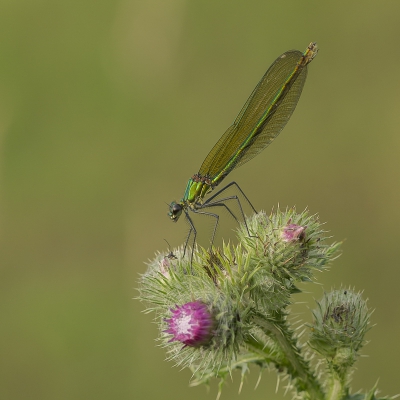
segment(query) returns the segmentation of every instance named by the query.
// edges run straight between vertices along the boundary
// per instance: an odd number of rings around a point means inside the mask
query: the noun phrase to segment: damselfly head
[[[169,207],[170,209],[170,213],[169,211],[168,215],[173,222],[177,222],[182,212],[183,208],[181,204],[174,201],[174,202],[171,203]]]

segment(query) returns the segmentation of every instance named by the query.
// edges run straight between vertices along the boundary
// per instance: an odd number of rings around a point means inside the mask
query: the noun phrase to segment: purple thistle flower
[[[305,227],[295,224],[291,224],[289,223],[284,227],[281,235],[283,240],[286,242],[293,242],[299,240],[303,240],[305,237],[305,233],[306,225]]]
[[[171,319],[165,319],[168,325],[168,329],[164,331],[164,332],[174,335],[170,342],[179,341],[186,346],[199,347],[208,343],[212,337],[214,325],[214,321],[211,314],[208,310],[207,305],[199,301],[187,303],[181,306],[176,306],[176,309],[171,309],[172,315]]]

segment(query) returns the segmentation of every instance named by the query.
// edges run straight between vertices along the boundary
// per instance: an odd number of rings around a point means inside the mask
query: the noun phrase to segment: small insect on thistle
[[[169,243],[165,238],[164,240],[167,244],[168,245],[168,249],[169,253],[163,257],[166,258],[167,258],[171,260],[171,259],[175,259],[176,261],[177,257],[172,251]]]
[[[171,260],[177,260],[177,256],[173,253],[167,240],[165,239],[164,239],[168,245],[168,254],[164,255],[164,256],[159,263],[160,263],[160,271],[164,276],[169,277],[169,269],[171,265]]]

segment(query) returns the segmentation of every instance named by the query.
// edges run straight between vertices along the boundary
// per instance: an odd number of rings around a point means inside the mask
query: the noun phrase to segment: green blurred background
[[[317,41],[321,51],[310,66],[308,80],[297,109],[282,135],[261,155],[232,174],[258,209],[292,206],[318,213],[336,240],[345,239],[343,256],[334,263],[331,271],[317,276],[325,289],[345,283],[363,291],[375,311],[365,358],[359,360],[353,382],[354,389],[369,388],[378,380],[383,395],[399,393],[398,360],[400,353],[399,287],[400,165],[400,75],[400,3],[396,1],[194,1],[172,0],[144,1],[35,1],[3,0],[0,4],[0,127],[1,165],[0,399],[215,399],[216,383],[208,394],[204,387],[188,388],[189,374],[164,361],[165,351],[156,346],[157,328],[135,298],[138,277],[156,250],[167,251],[164,237],[175,247],[183,242],[187,228],[183,222],[172,224],[167,217],[167,203],[182,196],[188,178],[197,171],[204,157],[235,117],[256,83],[276,57],[288,49],[304,50],[310,41]],[[259,372],[253,369],[239,398],[239,375],[225,387],[222,399],[247,399],[282,398],[283,390],[275,394],[276,373],[265,373],[258,389],[253,390]],[[321,297],[322,286],[306,285],[311,294],[298,297],[313,307],[313,297]],[[297,307],[310,320],[306,304]],[[231,229],[220,231],[229,238]]]

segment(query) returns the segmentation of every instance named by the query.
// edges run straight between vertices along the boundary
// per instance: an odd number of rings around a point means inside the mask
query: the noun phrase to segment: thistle
[[[339,243],[327,243],[326,233],[316,215],[311,215],[306,211],[297,214],[295,209],[278,210],[268,216],[263,212],[253,215],[236,231],[240,243],[235,246],[224,243],[221,249],[194,248],[193,261],[181,248],[173,250],[174,258],[159,254],[148,265],[148,270],[140,279],[140,299],[147,304],[146,312],[155,312],[159,327],[161,344],[167,349],[168,358],[180,366],[189,368],[195,373],[191,385],[206,383],[213,378],[225,379],[235,369],[242,370],[242,379],[250,364],[257,364],[261,369],[274,367],[278,374],[289,378],[289,386],[297,399],[375,399],[376,386],[364,394],[351,395],[349,384],[352,368],[365,342],[364,337],[369,328],[370,312],[361,294],[349,289],[336,290],[325,294],[314,312],[314,322],[310,329],[309,341],[303,344],[288,320],[288,308],[299,289],[299,282],[312,282],[316,272],[326,270],[332,260],[338,256]],[[326,367],[322,374],[309,359],[312,351],[324,361]]]

